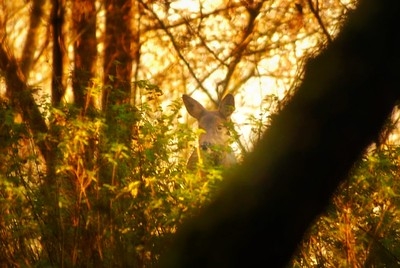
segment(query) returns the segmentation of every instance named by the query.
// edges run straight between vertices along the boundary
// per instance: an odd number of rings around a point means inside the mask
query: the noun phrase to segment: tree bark
[[[92,107],[94,104],[94,99],[87,91],[91,84],[91,80],[95,77],[96,71],[97,46],[96,35],[96,17],[95,0],[86,1],[88,0],[77,0],[73,2],[73,23],[76,34],[74,45],[74,61],[73,84],[74,99],[75,103],[78,107],[86,109]]]
[[[4,42],[0,47],[0,71],[8,75],[4,75],[6,87],[6,94],[15,110],[22,114],[23,119],[29,126],[34,135],[44,134],[48,132],[48,128],[44,119],[42,116],[33,96],[26,83],[26,79],[16,59],[6,46]],[[45,157],[48,149],[44,141],[41,141],[38,145],[43,156]]]
[[[65,12],[64,7],[65,3],[64,0],[53,0],[52,5],[51,24],[53,36],[53,53],[52,55],[53,59],[52,63],[53,67],[51,87],[52,95],[51,97],[52,101],[52,105],[56,107],[60,104],[63,97],[65,93],[66,87],[64,81],[63,73],[64,69],[64,63],[66,55],[64,40],[62,29],[64,24],[64,16]]]
[[[104,85],[106,86],[102,97],[102,106],[105,111],[108,106],[108,102],[119,104],[122,103],[129,103],[130,99],[132,64],[132,52],[131,48],[132,38],[132,31],[131,27],[132,23],[132,0],[106,0],[106,18],[105,41],[105,49],[103,69],[104,69]],[[112,100],[108,100],[112,94]]]
[[[382,127],[400,96],[398,81],[400,54],[397,41],[398,19],[400,12],[400,2],[387,0],[375,1],[364,0],[350,17],[340,35],[318,56],[307,63],[304,81],[294,96],[276,118],[253,153],[246,158],[242,166],[231,172],[226,179],[227,185],[212,204],[179,230],[174,246],[162,261],[164,267],[283,267],[287,264],[308,227],[325,208],[337,187],[367,147],[377,138]]]

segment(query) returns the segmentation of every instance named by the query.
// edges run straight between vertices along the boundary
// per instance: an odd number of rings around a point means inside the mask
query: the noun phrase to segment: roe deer
[[[236,163],[236,159],[229,145],[229,141],[230,139],[227,125],[230,121],[230,117],[235,109],[235,103],[233,95],[229,94],[224,97],[221,102],[218,110],[210,111],[206,109],[197,101],[188,95],[184,94],[182,97],[186,109],[190,115],[197,119],[199,128],[203,130],[199,137],[198,149],[191,154],[187,164],[188,168],[192,170],[195,169],[200,157],[202,161],[208,165],[227,167]]]

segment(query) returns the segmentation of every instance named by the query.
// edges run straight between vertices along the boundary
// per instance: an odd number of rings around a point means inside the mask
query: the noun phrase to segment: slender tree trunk
[[[105,49],[103,69],[104,69],[104,84],[106,88],[103,93],[102,102],[102,106],[105,111],[110,103],[120,104],[123,103],[130,103],[132,63],[133,63],[131,46],[132,40],[132,0],[106,0],[106,18],[105,41]]]
[[[124,144],[126,148],[130,148],[131,144],[133,124],[135,123],[135,108],[131,104],[133,99],[131,83],[132,67],[133,64],[138,64],[139,49],[138,38],[139,38],[134,18],[137,11],[132,9],[137,5],[132,6],[133,0],[107,0],[105,5],[106,11],[106,18],[104,56],[104,78],[103,82],[105,86],[102,98],[102,108],[106,115],[107,129],[105,136],[110,143]],[[108,205],[108,219],[110,223],[109,229],[112,236],[110,240],[113,248],[115,259],[115,263],[119,263],[123,267],[131,265],[138,267],[144,267],[144,258],[140,252],[134,252],[130,255],[121,255],[128,247],[139,248],[144,244],[143,239],[144,235],[134,235],[139,238],[134,241],[129,240],[121,235],[114,225],[115,213],[123,211],[126,204],[122,202],[114,205],[111,201]],[[101,176],[101,182],[116,186],[121,185],[121,181],[117,179],[129,176],[131,160],[121,160],[116,167],[110,164],[102,165]],[[145,233],[146,224],[142,209],[138,208],[138,212],[134,217],[138,219],[141,230],[135,230],[136,234]]]
[[[64,16],[65,12],[64,7],[65,3],[64,0],[52,0],[52,5],[51,24],[53,35],[53,63],[52,61],[53,68],[51,86],[52,94],[52,98],[51,96],[53,106],[56,107],[59,105],[65,93],[64,73],[64,65],[66,54],[64,39],[62,30],[64,25]]]
[[[70,265],[77,266],[87,266],[100,267],[102,250],[97,243],[103,235],[96,227],[96,220],[90,215],[94,214],[92,206],[87,204],[96,204],[95,182],[90,182],[89,186],[83,186],[81,182],[86,179],[87,173],[92,172],[96,163],[96,153],[98,150],[94,137],[88,140],[87,144],[75,152],[81,160],[71,163],[76,170],[80,170],[83,172],[63,178],[65,182],[71,188],[70,197],[74,204],[70,209],[68,217],[63,217],[64,234],[65,233],[63,246],[69,260]],[[96,76],[97,47],[96,30],[97,26],[95,0],[77,0],[72,2],[72,18],[74,34],[75,34],[73,45],[74,49],[74,68],[72,76],[72,88],[74,95],[74,105],[80,109],[81,120],[91,120],[94,111],[95,99],[95,95],[91,91],[93,84],[93,80]],[[87,203],[83,202],[82,193],[85,195],[84,199],[87,199]]]
[[[91,85],[91,80],[95,77],[96,71],[97,48],[96,33],[96,17],[95,0],[77,0],[73,2],[72,13],[73,27],[75,31],[74,50],[74,59],[73,84],[74,99],[76,106],[83,108],[83,112],[94,105],[94,100],[88,91]]]

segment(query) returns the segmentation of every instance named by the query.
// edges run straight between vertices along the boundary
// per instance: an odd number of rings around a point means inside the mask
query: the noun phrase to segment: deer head
[[[199,128],[204,131],[199,135],[199,150],[193,152],[188,161],[188,166],[190,169],[194,169],[200,157],[204,160],[207,159],[214,165],[225,166],[229,166],[236,163],[236,159],[229,146],[230,135],[226,124],[230,122],[230,117],[235,109],[235,102],[232,94],[228,94],[221,101],[218,110],[206,110],[199,102],[187,95],[182,96],[184,104],[189,114],[196,119],[197,119]]]

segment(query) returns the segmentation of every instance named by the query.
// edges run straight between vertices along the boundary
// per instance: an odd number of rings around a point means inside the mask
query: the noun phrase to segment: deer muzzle
[[[200,148],[204,151],[208,150],[212,145],[210,142],[204,142],[200,144]]]

